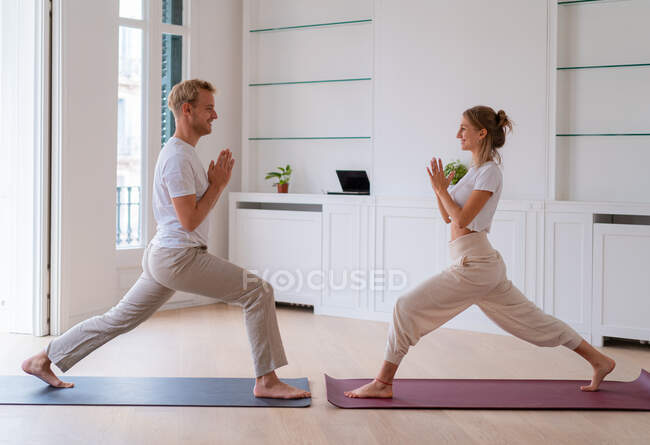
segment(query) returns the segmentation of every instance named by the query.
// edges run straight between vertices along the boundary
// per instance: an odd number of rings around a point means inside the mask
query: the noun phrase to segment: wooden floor
[[[0,444],[198,444],[271,443],[294,444],[314,443],[351,444],[391,443],[518,444],[647,444],[650,440],[650,412],[431,410],[343,410],[330,405],[326,400],[323,372],[339,378],[374,377],[382,358],[387,329],[385,323],[319,316],[302,309],[278,308],[280,325],[290,364],[278,371],[281,377],[308,377],[313,394],[312,407],[303,409],[250,408],[87,407],[45,406],[0,406]],[[240,309],[221,305],[161,312],[135,330],[114,340],[89,356],[69,371],[67,375],[193,377],[244,377],[252,375],[252,366]],[[441,329],[426,337],[408,354],[397,376],[404,378],[536,378],[585,379],[591,376],[588,364],[566,348],[538,348],[511,337]],[[0,334],[0,375],[19,374],[22,359],[44,348],[50,339],[20,335]],[[637,378],[642,367],[650,371],[650,346],[620,344],[603,349],[619,362],[611,378],[625,381]]]

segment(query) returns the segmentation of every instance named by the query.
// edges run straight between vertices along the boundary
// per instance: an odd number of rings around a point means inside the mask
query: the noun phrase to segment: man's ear
[[[191,104],[188,102],[186,102],[181,105],[181,112],[183,115],[192,113],[191,112]]]

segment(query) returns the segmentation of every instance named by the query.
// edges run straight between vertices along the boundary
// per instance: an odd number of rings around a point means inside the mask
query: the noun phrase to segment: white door
[[[594,224],[593,277],[594,278],[592,339],[594,344],[602,346],[604,336],[645,340],[650,340],[650,276],[648,272],[650,265],[650,227],[646,225],[608,224]]]
[[[49,24],[46,2],[42,0],[2,0],[0,4],[0,113],[0,132],[3,136],[3,143],[0,147],[0,208],[2,212],[0,219],[0,250],[0,331],[39,335],[48,334],[47,317],[47,244],[48,149],[47,112],[47,43]]]
[[[116,266],[116,175],[118,55],[118,29],[117,25],[118,1],[57,0],[53,6],[53,65],[52,246],[52,299],[51,334],[61,334],[78,322],[108,309],[118,300]]]

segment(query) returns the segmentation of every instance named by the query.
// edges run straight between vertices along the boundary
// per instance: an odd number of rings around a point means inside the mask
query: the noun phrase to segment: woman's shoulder
[[[477,173],[481,173],[494,174],[502,175],[502,171],[501,166],[494,161],[487,161],[477,168]]]

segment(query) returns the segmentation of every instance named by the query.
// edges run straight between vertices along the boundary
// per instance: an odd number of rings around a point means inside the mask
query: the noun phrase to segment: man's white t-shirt
[[[471,230],[479,232],[482,231],[489,232],[491,227],[491,223],[501,195],[503,178],[500,167],[493,161],[489,161],[477,168],[473,167],[469,169],[465,176],[455,185],[451,186],[448,190],[452,198],[459,206],[463,207],[469,198],[473,190],[481,190],[494,192],[479,213],[466,227]]]
[[[190,232],[183,228],[178,218],[172,202],[172,198],[189,195],[195,195],[197,200],[201,198],[206,191],[209,185],[207,174],[202,165],[193,146],[178,138],[172,136],[164,146],[159,155],[155,170],[153,188],[153,210],[155,219],[157,223],[157,231],[152,241],[155,245],[170,248],[175,248],[201,246],[207,245],[209,229],[209,218],[206,217],[194,231]]]

